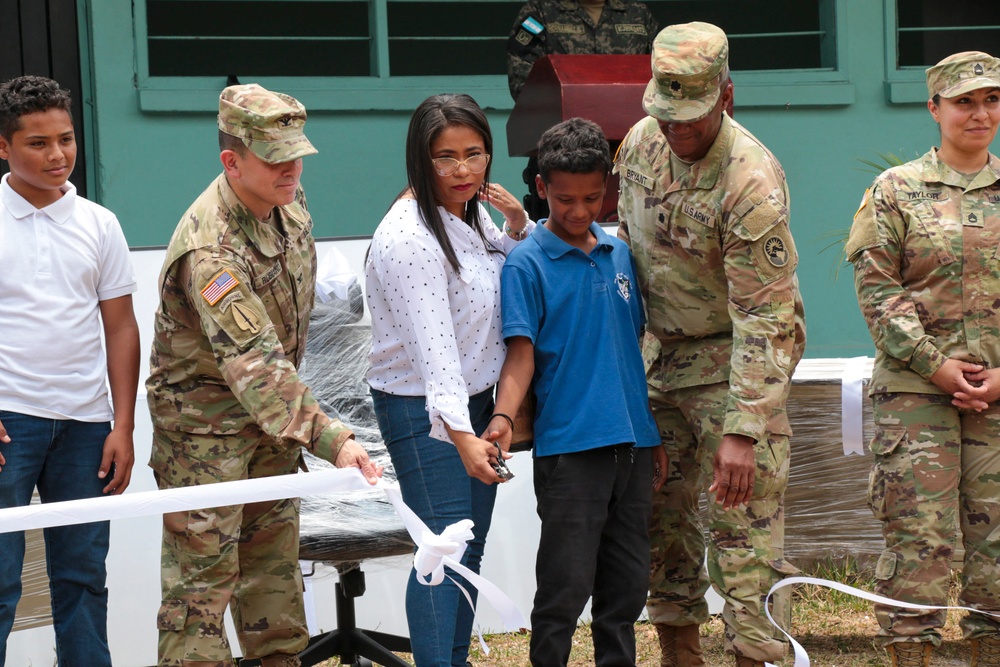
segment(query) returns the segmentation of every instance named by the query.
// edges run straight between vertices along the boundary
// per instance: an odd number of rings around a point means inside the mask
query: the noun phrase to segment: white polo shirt
[[[99,302],[135,293],[136,282],[125,237],[113,212],[76,195],[75,187],[67,182],[62,198],[43,209],[37,209],[9,186],[7,174],[0,181],[0,409],[47,418],[95,422],[113,419],[106,380],[107,366],[102,343],[102,326],[99,315]]]

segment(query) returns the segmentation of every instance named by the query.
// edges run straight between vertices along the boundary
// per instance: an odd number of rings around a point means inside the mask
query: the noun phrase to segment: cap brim
[[[691,122],[699,120],[709,114],[716,104],[721,94],[721,88],[716,90],[702,98],[696,100],[668,97],[660,94],[655,78],[648,83],[643,99],[643,107],[648,114],[660,120],[672,122]]]
[[[248,142],[244,140],[249,150],[266,163],[274,164],[291,161],[309,155],[315,154],[319,152],[303,134],[297,137],[274,142]]]
[[[955,85],[941,91],[937,94],[945,98],[952,98],[976,90],[986,88],[1000,88],[1000,79],[983,76],[965,80]]]

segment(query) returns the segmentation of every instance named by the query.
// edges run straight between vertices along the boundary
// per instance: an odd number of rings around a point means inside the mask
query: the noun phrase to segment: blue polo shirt
[[[534,428],[534,455],[543,456],[581,451],[616,444],[633,443],[638,447],[651,447],[661,443],[649,405],[639,337],[644,318],[634,261],[626,243],[605,233],[595,222],[590,227],[598,242],[589,255],[567,244],[541,224],[507,258],[501,278],[502,330],[505,341],[520,335],[529,338],[534,346],[535,369],[534,378],[537,406]]]

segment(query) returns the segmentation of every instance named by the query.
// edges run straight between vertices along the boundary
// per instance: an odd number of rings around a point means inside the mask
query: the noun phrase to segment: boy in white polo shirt
[[[0,362],[0,508],[28,505],[36,485],[43,503],[122,493],[129,484],[133,462],[133,426],[139,362],[139,335],[131,303],[136,284],[124,235],[113,213],[79,196],[68,179],[75,165],[76,145],[69,94],[53,80],[25,75],[0,84],[0,156],[11,169],[0,181]],[[107,639],[106,559],[109,543],[109,522],[44,529],[58,665],[62,667],[102,667],[111,665]],[[21,576],[25,545],[23,532],[0,534],[0,666],[6,662],[6,645],[21,592]],[[108,352],[101,348],[102,329]],[[108,401],[109,383],[114,410]]]

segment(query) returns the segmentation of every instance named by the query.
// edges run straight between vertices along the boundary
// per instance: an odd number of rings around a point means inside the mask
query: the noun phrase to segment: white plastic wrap
[[[368,367],[367,357],[370,345],[370,325],[357,323],[361,316],[358,306],[361,302],[335,299],[330,303],[316,305],[312,316],[306,356],[300,372],[301,377],[311,388],[327,414],[338,418],[353,429],[356,440],[366,448],[372,458],[386,468],[384,476],[394,480],[394,473],[379,432],[365,375]],[[405,553],[412,551],[412,544],[401,521],[381,491],[371,491],[304,498],[301,503],[301,559],[343,563]],[[331,464],[306,454],[309,468],[327,467]]]
[[[791,467],[786,499],[785,553],[796,566],[815,561],[851,556],[866,561],[876,557],[884,545],[880,525],[867,506],[867,482],[872,459],[868,444],[872,436],[871,402],[866,393],[870,371],[863,373],[862,424],[863,456],[845,456],[842,441],[842,415],[841,410],[842,380],[852,361],[848,359],[806,359],[801,362],[794,377],[788,404],[788,411],[794,433],[791,443]]]

